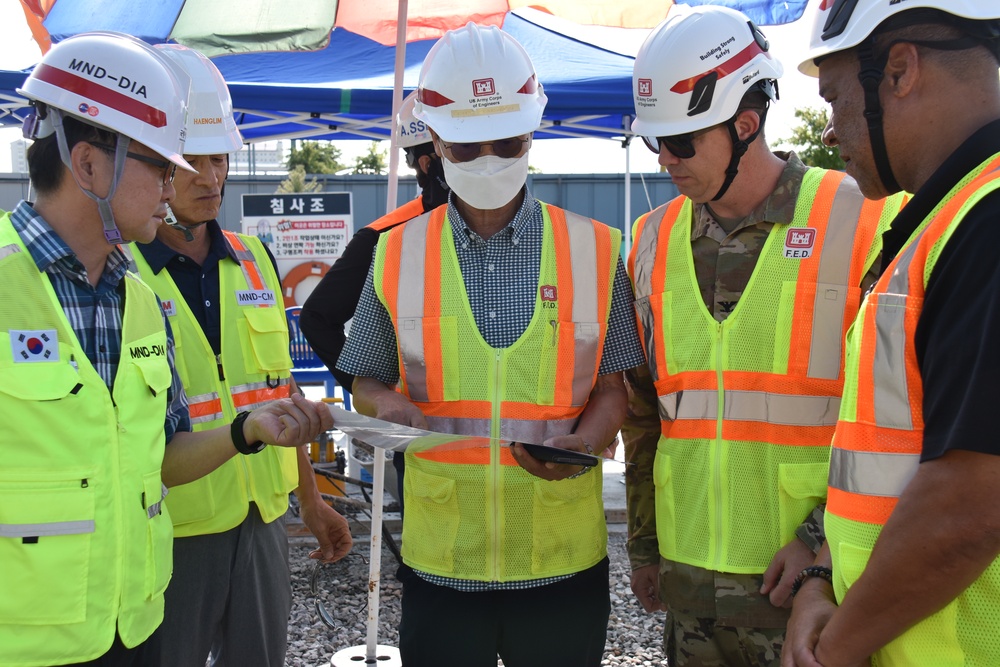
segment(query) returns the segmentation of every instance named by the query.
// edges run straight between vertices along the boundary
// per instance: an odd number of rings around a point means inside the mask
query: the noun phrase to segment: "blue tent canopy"
[[[246,140],[251,141],[287,136],[335,139],[346,138],[389,138],[395,50],[344,30],[334,30],[327,48],[313,52],[247,54],[220,56],[214,60],[229,83],[235,106],[246,113],[239,121]],[[634,112],[631,83],[634,58],[587,43],[546,28],[513,13],[508,15],[502,29],[515,37],[529,53],[549,100],[544,117],[545,128],[538,136],[621,136]],[[429,40],[407,44],[403,87],[410,91],[416,86],[421,64],[435,41]],[[257,112],[268,110],[276,112],[263,115]]]
[[[213,59],[227,80],[245,141],[256,142],[284,138],[345,139],[388,139],[390,134],[395,50],[344,30],[334,29],[327,48],[310,52],[255,53],[218,56]],[[631,86],[634,57],[574,38],[514,13],[508,15],[503,27],[528,50],[549,100],[539,137],[623,136],[634,113]],[[20,122],[25,102],[14,93],[27,73],[0,71],[0,108],[7,109],[6,123]],[[416,87],[421,65],[435,40],[407,43],[403,86],[409,91]],[[627,31],[635,36],[634,50],[640,45],[646,31]]]

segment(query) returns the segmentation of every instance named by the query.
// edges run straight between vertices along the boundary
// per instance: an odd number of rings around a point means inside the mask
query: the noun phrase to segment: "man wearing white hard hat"
[[[28,152],[29,172],[37,197],[0,218],[0,401],[5,419],[0,435],[4,464],[0,479],[0,587],[0,665],[156,665],[165,590],[172,570],[172,523],[164,501],[168,488],[198,479],[260,440],[287,447],[301,445],[332,424],[328,411],[300,398],[279,400],[210,431],[192,433],[186,395],[174,367],[174,346],[155,294],[127,269],[128,260],[118,243],[152,240],[165,217],[175,169],[193,170],[182,156],[189,78],[141,40],[115,33],[89,33],[67,39],[49,50],[18,91],[33,103],[24,134],[35,141]]]
[[[233,420],[239,413],[298,392],[291,377],[288,334],[277,269],[267,248],[255,237],[222,230],[217,221],[231,154],[243,147],[226,82],[214,64],[205,56],[182,45],[166,44],[155,48],[192,78],[184,158],[198,171],[181,173],[175,178],[168,223],[159,227],[155,240],[134,246],[134,256],[141,277],[158,295],[176,340],[179,373],[187,393],[194,431],[204,431]],[[284,665],[291,598],[287,535],[283,518],[292,489],[298,496],[304,523],[319,539],[321,548],[310,556],[332,563],[348,552],[352,543],[346,520],[321,499],[306,450],[264,448],[250,456],[231,459],[204,478],[173,488],[166,501],[175,529],[173,578],[166,592],[165,618],[161,631],[162,667],[211,664]],[[260,297],[249,303],[240,297],[252,293]]]
[[[833,111],[822,138],[838,147],[850,173],[869,197],[882,197],[903,190],[914,194],[884,237],[885,270],[865,300],[848,340],[846,387],[833,442],[826,519],[827,547],[805,573],[790,623],[783,665],[932,665],[939,667],[1000,664],[1000,460],[995,415],[1000,356],[996,342],[1000,332],[1000,225],[1000,3],[972,0],[834,1],[819,3],[802,72],[819,77],[819,91]]]
[[[500,29],[468,25],[443,36],[427,55],[421,72],[415,115],[429,126],[451,191],[450,202],[383,235],[338,367],[355,375],[354,396],[358,410],[389,421],[467,436],[492,436],[489,446],[467,452],[448,450],[406,454],[401,579],[403,583],[400,653],[408,667],[494,667],[499,655],[508,667],[596,667],[602,661],[610,606],[601,469],[537,460],[520,443],[540,444],[597,455],[614,441],[627,403],[621,372],[642,362],[618,230],[535,200],[526,187],[529,147],[547,101],[526,51]]]
[[[677,7],[649,35],[636,56],[633,80],[637,116],[632,126],[670,174],[681,195],[636,221],[629,264],[649,367],[627,375],[630,385],[629,417],[623,429],[626,457],[633,464],[626,473],[632,589],[647,611],[666,608],[665,643],[670,665],[778,665],[794,579],[821,546],[829,446],[842,384],[843,337],[858,307],[862,290],[874,280],[881,232],[903,202],[899,197],[882,203],[867,202],[853,180],[838,172],[806,167],[794,153],[771,152],[763,138],[766,115],[783,71],[762,32],[740,12],[719,6]]]

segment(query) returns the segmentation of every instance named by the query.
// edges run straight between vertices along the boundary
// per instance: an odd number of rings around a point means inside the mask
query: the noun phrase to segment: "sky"
[[[621,142],[607,139],[548,139],[534,143],[529,161],[532,166],[545,173],[624,173],[626,169],[626,151],[632,173],[646,173],[658,171],[656,156],[639,140],[633,141],[628,151],[622,148]],[[784,64],[784,74],[779,82],[780,100],[771,106],[766,127],[766,137],[771,148],[788,147],[779,140],[789,137],[797,121],[794,115],[795,109],[824,106],[818,95],[816,80],[798,73],[797,66],[807,48],[809,15],[794,24],[782,26],[767,26],[762,29],[770,41],[772,53]],[[26,68],[40,59],[40,52],[27,32],[19,2],[0,1],[0,36],[4,45],[0,58],[0,68],[9,70]],[[10,144],[20,137],[20,129],[0,128],[0,172],[10,172]],[[365,141],[343,141],[336,144],[341,150],[343,163],[353,164],[356,157],[367,152],[369,143]]]

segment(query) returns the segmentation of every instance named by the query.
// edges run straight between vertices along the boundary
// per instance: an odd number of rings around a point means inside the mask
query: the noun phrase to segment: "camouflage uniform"
[[[759,593],[763,578],[762,574],[733,574],[716,572],[660,558],[656,538],[653,474],[653,463],[661,428],[657,408],[657,398],[648,367],[644,366],[625,372],[630,402],[628,416],[622,430],[626,460],[634,464],[626,468],[626,492],[629,530],[628,549],[632,569],[660,563],[660,596],[670,607],[664,633],[670,666],[775,665],[779,663],[784,629],[791,610],[772,607],[768,598]],[[703,300],[720,323],[732,312],[746,287],[774,223],[790,223],[794,216],[800,187],[807,168],[794,153],[777,153],[787,163],[773,193],[744,220],[718,221],[706,205],[695,205],[691,241],[696,276]],[[822,519],[824,506],[818,506],[795,532],[815,553],[823,543]],[[875,282],[879,260],[864,278],[863,290]]]

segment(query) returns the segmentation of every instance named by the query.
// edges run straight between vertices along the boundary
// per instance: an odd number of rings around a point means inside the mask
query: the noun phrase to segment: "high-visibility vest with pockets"
[[[142,255],[142,246],[136,245],[135,260],[141,276],[159,297],[172,328],[176,350],[176,366],[188,397],[193,431],[209,430],[231,423],[239,411],[249,411],[275,399],[289,396],[290,359],[288,330],[277,276],[259,238],[223,231],[227,247],[239,263],[224,259],[218,263],[221,330],[221,354],[217,357],[183,295],[166,269],[154,273]],[[251,456],[236,456],[198,480],[172,488],[167,500],[177,537],[219,533],[239,525],[247,515],[250,502],[255,502],[265,523],[275,520],[286,512],[288,493],[299,484],[296,456],[294,448],[269,447]]]
[[[120,360],[111,392],[86,356],[47,277],[41,275],[6,214],[0,220],[0,402],[3,423],[0,427],[0,610],[0,664],[7,666],[50,665],[91,661],[108,651],[117,632],[128,648],[145,641],[162,620],[165,589],[172,569],[172,525],[162,501],[166,490],[161,481],[166,397],[171,381],[162,316],[155,295],[132,273],[124,278],[125,301]]]
[[[923,439],[923,386],[914,340],[928,279],[941,252],[969,209],[989,193],[1000,190],[1000,153],[975,168],[920,224],[867,297],[848,337],[845,390],[832,448],[825,530],[833,561],[834,589],[838,602],[861,575],[881,531],[919,465]],[[945,667],[1000,665],[1000,559],[996,560],[962,593],[941,610],[917,624],[872,656],[873,666],[931,665]]]
[[[861,280],[880,252],[880,235],[901,205],[901,197],[877,203],[865,200],[854,181],[837,172],[813,168],[804,174],[792,222],[772,226],[748,283],[732,313],[719,323],[705,305],[697,281],[690,244],[694,204],[682,196],[637,221],[629,267],[636,293],[636,310],[658,398],[661,433],[654,462],[655,512],[659,553],[665,558],[716,571],[751,574],[763,572],[776,552],[795,537],[794,530],[825,497],[830,440],[837,417],[843,374],[842,338],[860,303]]]
[[[505,582],[576,573],[594,565],[607,555],[600,471],[565,480],[548,481],[532,476],[517,465],[505,441],[540,443],[550,437],[572,433],[596,382],[610,310],[613,277],[620,247],[620,233],[602,224],[543,204],[544,230],[539,277],[533,317],[520,338],[507,348],[493,348],[482,338],[472,312],[455,249],[452,231],[444,205],[381,236],[375,260],[375,290],[394,323],[400,358],[400,390],[424,413],[432,431],[495,439],[486,447],[457,450],[454,446],[407,453],[404,492],[403,560],[417,570],[454,578]]]

